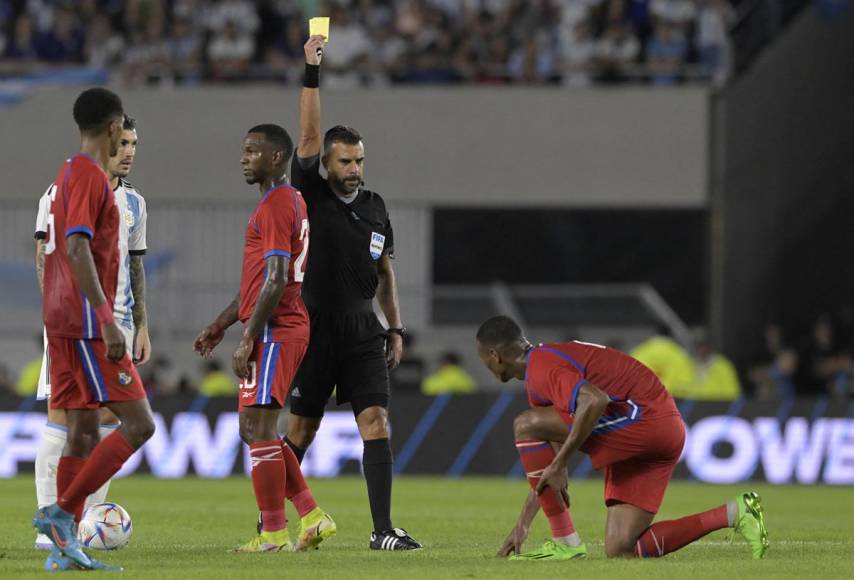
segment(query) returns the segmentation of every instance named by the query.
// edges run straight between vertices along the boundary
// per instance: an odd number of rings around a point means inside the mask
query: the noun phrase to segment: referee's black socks
[[[391,529],[392,525],[390,513],[391,505],[392,472],[393,460],[390,445],[388,438],[364,441],[363,462],[363,468],[367,486],[374,528],[377,532]]]
[[[292,451],[296,457],[299,463],[301,464],[306,453],[306,449],[299,448],[295,444],[291,442],[287,436],[282,439]]]

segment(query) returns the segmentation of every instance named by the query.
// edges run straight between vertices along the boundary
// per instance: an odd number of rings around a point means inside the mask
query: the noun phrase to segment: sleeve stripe
[[[65,236],[67,237],[71,235],[79,233],[83,233],[87,235],[90,239],[93,238],[93,231],[88,227],[84,225],[80,225],[65,229]]]
[[[146,249],[142,249],[140,250],[129,250],[128,254],[131,255],[145,255],[147,250]]]
[[[266,259],[272,256],[282,256],[290,258],[292,253],[286,251],[280,250],[271,250],[263,254],[263,258]]]
[[[47,238],[47,232],[43,231],[36,231],[34,234],[34,238],[42,240]]]

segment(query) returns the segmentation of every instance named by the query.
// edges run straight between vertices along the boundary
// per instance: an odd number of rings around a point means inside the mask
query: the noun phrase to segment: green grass
[[[380,553],[367,550],[370,522],[363,480],[352,477],[311,482],[320,504],[336,518],[340,534],[313,553],[231,554],[226,550],[252,537],[256,513],[249,479],[237,478],[219,481],[192,479],[165,481],[138,476],[114,482],[109,497],[127,508],[134,518],[134,535],[129,548],[113,553],[98,553],[104,560],[125,566],[125,577],[182,578],[186,577],[237,578],[291,577],[322,578],[517,578],[705,578],[854,578],[854,493],[850,488],[757,486],[765,502],[772,545],[766,561],[752,561],[747,545],[739,540],[729,545],[724,532],[716,532],[676,553],[659,560],[604,560],[602,546],[605,510],[601,498],[601,481],[572,483],[573,518],[590,551],[589,560],[565,562],[507,562],[493,556],[516,517],[527,487],[522,480],[475,478],[452,480],[436,478],[401,478],[396,482],[394,507],[395,525],[406,527],[426,548],[416,553]],[[31,548],[35,533],[30,526],[34,497],[31,477],[0,481],[0,578],[45,575],[40,571],[45,555]],[[741,488],[675,482],[668,491],[660,518],[673,518],[716,506]],[[549,533],[540,516],[528,544],[540,543]]]

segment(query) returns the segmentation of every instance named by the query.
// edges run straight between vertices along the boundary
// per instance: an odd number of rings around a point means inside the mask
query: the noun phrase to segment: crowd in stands
[[[299,85],[304,62],[303,49],[309,16],[329,15],[333,24],[324,57],[325,87],[383,86],[390,83],[557,84],[583,87],[596,83],[647,82],[664,85],[697,80],[723,81],[728,75],[730,46],[727,30],[734,17],[733,0],[258,0],[0,0],[0,78],[29,75],[70,64],[108,70],[125,83],[163,86],[265,80]]]

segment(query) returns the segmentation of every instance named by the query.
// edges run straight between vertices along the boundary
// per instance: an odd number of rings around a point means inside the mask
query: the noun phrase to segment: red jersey
[[[529,350],[525,384],[530,405],[534,407],[554,406],[568,424],[572,425],[579,389],[583,383],[588,382],[605,392],[611,400],[581,450],[590,455],[595,469],[628,457],[642,455],[647,427],[665,417],[679,416],[679,412],[672,397],[654,373],[637,360],[615,349],[578,341],[566,343],[543,344]]]
[[[289,258],[286,288],[279,302],[257,339],[263,342],[280,342],[309,339],[309,318],[301,296],[301,290],[309,244],[309,223],[305,203],[299,191],[287,185],[274,188],[265,193],[252,215],[246,230],[240,293],[239,319],[245,323],[252,317],[259,294],[266,278],[266,259],[272,256],[284,256]]]
[[[94,159],[84,154],[78,154],[66,161],[58,173],[50,197],[50,212],[47,218],[48,230],[45,242],[43,317],[47,335],[77,339],[91,339],[99,336],[99,325],[93,308],[83,293],[72,273],[66,254],[66,237],[75,234],[83,234],[90,238],[90,246],[101,287],[112,310],[114,302],[119,272],[119,212],[116,199],[106,174]]]

